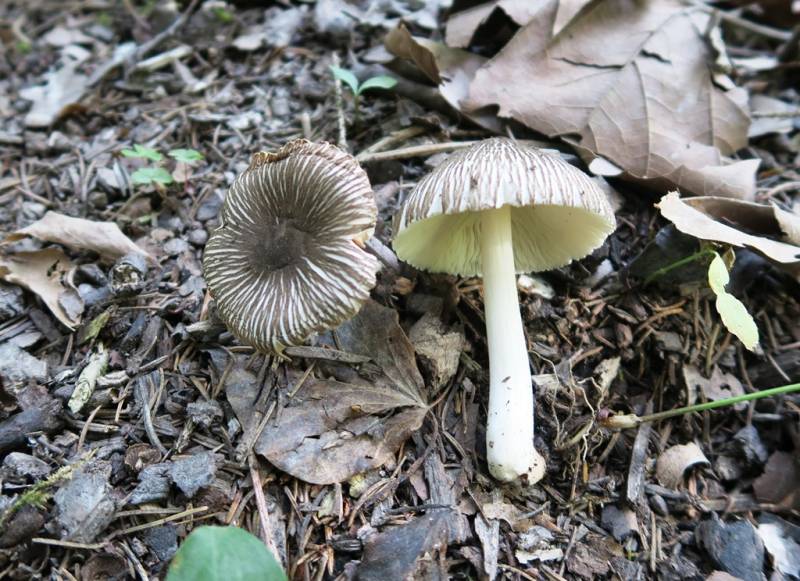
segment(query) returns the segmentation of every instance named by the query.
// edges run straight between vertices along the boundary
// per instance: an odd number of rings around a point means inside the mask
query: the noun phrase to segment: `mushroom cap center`
[[[297,263],[303,256],[307,255],[313,244],[313,236],[302,228],[300,221],[293,218],[276,219],[275,223],[262,226],[258,236],[247,241],[252,250],[248,253],[251,265],[256,271],[277,271]]]

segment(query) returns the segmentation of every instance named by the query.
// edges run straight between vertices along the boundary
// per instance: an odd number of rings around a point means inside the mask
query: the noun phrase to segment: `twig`
[[[479,142],[473,140],[471,141],[449,142],[425,144],[381,152],[370,153],[368,149],[358,154],[355,158],[361,163],[366,163],[382,161],[403,159],[429,156],[434,154],[454,151],[466,148]],[[546,149],[553,149],[553,144],[547,142],[535,140],[517,140],[518,143]]]
[[[255,457],[251,452],[248,457],[251,478],[253,482],[255,497],[261,526],[262,538],[268,549],[273,555],[279,564],[281,559],[273,540],[271,527],[269,519],[269,513],[257,464]]]
[[[167,523],[175,521],[188,516],[192,516],[199,513],[208,511],[210,507],[202,506],[183,511],[179,513],[173,514],[163,518],[154,520],[143,524],[134,526],[124,529],[117,530],[113,532],[106,538],[106,542],[110,541],[116,537],[160,526]]]
[[[428,132],[428,128],[415,125],[395,131],[384,137],[362,151],[360,155],[365,155],[382,151],[396,144],[401,143]]]
[[[437,153],[450,152],[469,147],[478,142],[476,141],[465,141],[461,142],[456,142],[434,143],[408,147],[388,151],[371,153],[364,151],[356,156],[357,161],[364,163],[392,160],[404,159],[429,156]]]
[[[167,39],[177,33],[187,22],[199,4],[199,0],[192,0],[186,10],[165,29],[149,40],[138,47],[126,61],[126,74],[134,65],[145,57],[149,53],[154,50]]]
[[[783,42],[786,42],[791,39],[791,33],[763,25],[750,21],[730,12],[722,11],[699,0],[688,0],[689,4],[708,12],[718,14],[721,19],[746,30],[762,36]]]
[[[145,391],[143,384],[144,378],[140,377],[135,380],[134,390],[139,398],[142,406],[142,415],[146,433],[151,443],[160,451],[163,456],[169,452],[161,442],[155,430],[152,420],[150,409],[149,398],[148,394],[149,390]]]
[[[367,240],[365,244],[366,248],[380,260],[385,266],[391,270],[396,271],[400,271],[400,263],[394,252],[377,238],[374,236]]]
[[[339,78],[333,75],[334,81],[334,88],[335,104],[337,111],[337,123],[338,131],[337,146],[346,152],[348,148],[347,143],[346,124],[344,114],[343,99],[341,82]],[[340,67],[340,60],[338,54],[334,52],[332,55],[332,64],[336,67]]]

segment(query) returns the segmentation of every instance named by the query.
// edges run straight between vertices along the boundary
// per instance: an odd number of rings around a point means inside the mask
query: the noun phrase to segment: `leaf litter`
[[[180,542],[200,523],[242,526],[273,544],[292,578],[668,578],[718,577],[738,557],[752,556],[760,537],[769,556],[735,572],[755,576],[791,568],[795,501],[796,451],[792,433],[798,399],[791,395],[640,426],[636,433],[606,431],[599,420],[609,410],[644,414],[786,383],[800,376],[796,345],[800,315],[792,280],[773,266],[796,267],[796,254],[781,255],[772,243],[797,248],[796,128],[785,121],[798,99],[788,88],[793,53],[788,32],[720,7],[722,33],[733,58],[738,89],[720,72],[729,62],[703,11],[659,0],[620,16],[620,2],[454,2],[446,24],[443,2],[330,2],[306,6],[198,3],[182,14],[169,2],[146,14],[133,3],[117,12],[84,6],[79,15],[2,5],[0,18],[12,24],[0,65],[1,230],[31,233],[4,246],[2,261],[27,270],[0,283],[0,454],[23,453],[56,471],[80,465],[70,480],[28,475],[13,457],[1,470],[0,513],[36,486],[35,502],[15,511],[1,533],[3,569],[24,577],[42,544],[41,572],[136,570],[160,578]],[[407,187],[448,151],[500,131],[566,153],[566,160],[605,176],[618,192],[618,230],[594,256],[556,271],[520,278],[521,305],[537,392],[537,444],[547,456],[548,475],[540,488],[500,487],[486,476],[483,445],[487,374],[480,281],[419,274],[392,260],[388,222]],[[237,343],[216,320],[198,265],[226,190],[254,149],[269,149],[296,137],[335,141],[342,122],[353,152],[376,151],[389,161],[364,163],[382,203],[377,232],[386,265],[370,302],[356,320],[287,353],[292,361],[271,361]],[[751,354],[719,321],[705,263],[642,286],[640,279],[710,246],[725,260],[727,292],[741,300],[758,323],[764,355]],[[387,74],[367,55],[385,42],[399,57],[390,63],[397,87],[364,95],[359,128],[335,102],[329,68],[333,50],[359,79]],[[123,148],[200,151],[205,159],[175,172],[159,187],[134,183]],[[712,194],[677,201],[736,234],[705,223],[683,235],[653,209],[643,184],[659,196],[679,186],[683,194]],[[631,262],[652,263],[644,248],[658,240],[663,251],[651,272],[627,278]],[[476,111],[469,93],[492,90],[498,97]],[[53,80],[68,61],[85,81]],[[552,80],[586,88],[553,97]],[[579,97],[591,102],[579,117],[563,111]],[[107,353],[107,368],[94,376],[93,355]],[[30,112],[40,115],[41,127],[25,126]],[[489,88],[480,78],[505,70]],[[83,405],[74,414],[67,405],[74,395]],[[28,50],[16,34],[35,36]],[[606,82],[587,86],[586,72]],[[510,58],[530,57],[519,70]],[[740,525],[746,512],[758,527]]]

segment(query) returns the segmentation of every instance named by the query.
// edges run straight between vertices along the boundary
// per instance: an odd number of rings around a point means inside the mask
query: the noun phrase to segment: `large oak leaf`
[[[470,87],[470,106],[500,105],[499,115],[511,117],[548,136],[575,137],[576,148],[587,161],[598,156],[619,167],[629,177],[657,187],[676,186],[695,194],[750,198],[754,194],[757,160],[730,162],[724,158],[746,145],[749,122],[746,91],[733,87],[723,88],[717,85],[710,69],[712,50],[703,36],[709,16],[672,0],[633,2],[629,0],[602,0],[587,6],[542,48],[540,23],[535,19],[522,28],[501,52],[476,73]]]

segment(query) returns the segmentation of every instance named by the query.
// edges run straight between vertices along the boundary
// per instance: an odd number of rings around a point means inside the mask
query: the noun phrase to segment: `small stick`
[[[356,156],[356,160],[362,163],[366,163],[391,160],[406,159],[416,157],[426,157],[437,153],[450,152],[469,147],[478,142],[475,141],[465,141],[461,142],[454,142],[436,143],[414,146],[381,152],[370,153],[365,151]]]
[[[356,157],[357,161],[364,163],[429,156],[434,154],[454,151],[466,148],[472,146],[479,141],[472,141],[450,142],[426,144],[387,151],[370,153],[369,149],[361,152]],[[534,140],[516,140],[520,143],[546,149],[553,149],[553,144],[546,142]]]
[[[791,39],[792,34],[789,32],[759,24],[750,21],[730,12],[722,11],[699,0],[688,0],[690,4],[704,11],[714,14],[718,14],[721,19],[739,27],[759,35],[779,41],[786,42]]]
[[[253,482],[255,497],[261,526],[262,538],[268,549],[273,555],[278,563],[282,561],[273,541],[268,509],[263,491],[263,487],[257,465],[257,461],[252,452],[248,457],[251,478]]]
[[[345,151],[348,151],[346,129],[346,124],[344,114],[342,90],[341,81],[334,74],[334,85],[335,105],[337,109],[337,120],[338,132],[337,143],[338,147]],[[334,52],[332,55],[332,62],[334,67],[340,67],[340,60],[338,54]]]
[[[126,63],[126,69],[130,70],[131,66],[144,58],[147,54],[155,49],[167,39],[177,33],[187,22],[199,4],[199,0],[193,0],[185,11],[178,17],[165,29],[149,40],[138,47],[128,59]]]

